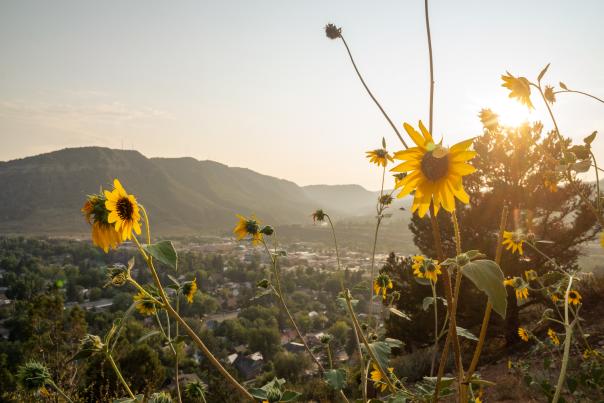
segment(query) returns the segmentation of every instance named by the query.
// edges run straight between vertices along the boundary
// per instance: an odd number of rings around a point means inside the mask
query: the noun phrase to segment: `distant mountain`
[[[336,216],[372,215],[376,194],[356,185],[329,186],[325,185],[300,187],[293,182],[257,173],[248,169],[231,167],[212,161],[199,161],[192,158],[148,158],[136,151],[116,150],[98,147],[66,149],[36,156],[0,163],[0,233],[25,233],[63,235],[84,233],[87,229],[79,211],[87,194],[98,192],[100,184],[108,188],[115,177],[119,177],[127,190],[135,194],[151,214],[153,232],[165,235],[202,233],[210,231],[224,231],[234,226],[236,213],[247,215],[254,213],[266,222],[281,225],[309,222],[311,212],[320,206]]]

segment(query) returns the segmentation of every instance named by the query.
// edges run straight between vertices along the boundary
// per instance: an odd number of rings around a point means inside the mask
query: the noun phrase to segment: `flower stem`
[[[438,350],[439,335],[438,328],[438,313],[437,300],[435,284],[431,281],[431,286],[433,299],[434,309],[434,339],[433,354],[431,363],[430,376],[433,376],[434,372],[436,359]]]
[[[73,402],[57,384],[51,379],[52,380],[49,380],[50,385],[68,402],[70,403],[74,403]]]
[[[555,91],[554,93],[555,95],[565,93],[574,93],[583,95],[591,98],[602,103],[604,103],[604,100],[600,98],[585,92],[580,91],[576,90],[562,90],[560,91]]]
[[[111,354],[107,353],[106,355],[108,360],[113,368],[120,381],[126,390],[130,397],[136,401],[138,401],[137,397],[134,395],[121,373]]]
[[[565,331],[564,351],[563,355],[561,368],[555,392],[552,403],[557,403],[560,398],[561,392],[563,388],[569,359],[572,337],[573,328],[569,320],[569,304],[568,297],[572,286],[573,276],[570,275],[565,297],[564,313]]]
[[[402,137],[400,133],[394,124],[378,101],[374,96],[366,84],[362,76],[359,71],[349,48],[347,43],[342,35],[340,33],[340,37],[345,46],[348,53],[350,59],[359,79],[364,87],[368,94],[374,102],[390,125],[405,148],[409,148]]]
[[[466,387],[475,371],[477,367],[484,344],[492,310],[492,304],[487,301],[479,336],[479,340],[474,352],[472,360],[467,372],[464,383],[464,387]],[[498,265],[500,264],[503,246],[502,242],[507,220],[508,210],[507,205],[504,205],[501,215],[495,257],[495,261]]]
[[[429,132],[433,134],[433,106],[434,90],[433,57],[431,35],[429,20],[429,13],[428,0],[424,0],[425,18],[427,37],[428,46],[429,54],[430,76],[430,87],[429,110]]]
[[[372,252],[371,264],[370,279],[370,283],[368,315],[368,322],[371,326],[373,311],[373,305],[374,289],[373,285],[375,274],[375,259],[377,244],[379,229],[382,219],[382,215],[384,208],[381,201],[383,194],[384,183],[385,177],[385,165],[383,171],[380,192],[380,196],[378,202],[376,206],[377,218],[374,236]],[[377,328],[377,321],[376,323],[376,330]]]

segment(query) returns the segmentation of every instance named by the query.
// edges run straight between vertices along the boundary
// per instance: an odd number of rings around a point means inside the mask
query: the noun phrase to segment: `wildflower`
[[[136,295],[133,298],[136,303],[136,308],[138,312],[142,315],[147,316],[153,315],[157,312],[155,302],[147,295],[141,291]]]
[[[390,277],[386,274],[382,273],[375,278],[373,286],[375,291],[376,295],[382,294],[382,297],[385,301],[387,293],[387,289],[392,289],[393,285]]]
[[[155,392],[157,393],[153,393],[149,399],[148,403],[172,403],[173,401],[172,397],[171,396],[168,392]]]
[[[87,221],[92,227],[92,238],[93,244],[101,248],[106,253],[108,253],[109,249],[115,249],[122,241],[122,237],[120,233],[116,231],[113,225],[108,222],[108,217],[109,213],[105,206],[105,197],[101,194],[96,194],[94,195],[89,195],[81,210]]]
[[[531,269],[532,270],[529,270],[525,271],[525,277],[527,281],[532,281],[537,279],[538,277],[537,273],[536,271]]]
[[[196,282],[196,278],[193,279],[193,280],[189,282],[185,282],[182,287],[183,294],[188,302],[190,305],[193,301],[194,296],[198,288]]]
[[[405,129],[417,146],[394,153],[394,158],[404,161],[390,171],[409,173],[396,186],[401,189],[398,195],[400,199],[415,190],[412,212],[418,211],[419,216],[423,218],[433,200],[434,206],[434,214],[438,213],[441,206],[447,211],[452,212],[455,208],[455,197],[465,204],[469,203],[469,197],[462,186],[462,177],[474,172],[475,168],[466,162],[475,157],[476,152],[468,149],[472,144],[472,139],[457,143],[449,149],[440,144],[435,144],[432,136],[420,120],[419,125],[421,134],[408,124],[404,124]]]
[[[489,109],[482,109],[479,113],[479,118],[484,128],[491,130],[495,130],[499,127],[498,117],[500,117]]]
[[[384,392],[388,386],[386,382],[383,381],[383,376],[381,372],[375,363],[372,363],[373,369],[370,374],[370,377],[374,384],[374,388],[381,390],[381,392]],[[386,370],[390,373],[394,372],[393,371],[393,368],[389,368]]]
[[[515,287],[517,283],[518,283],[520,279],[518,277],[514,277],[512,278],[508,278],[503,281],[503,285],[506,286],[508,286]]]
[[[391,195],[382,195],[379,199],[379,203],[384,206],[388,206],[389,205],[392,203],[393,199]]]
[[[507,75],[502,75],[501,77],[504,82],[502,86],[510,90],[509,98],[517,98],[519,102],[525,105],[530,109],[535,109],[530,99],[531,90],[530,89],[530,82],[524,77],[515,77],[508,72],[507,71]]]
[[[38,393],[46,391],[46,386],[51,384],[52,379],[49,371],[45,365],[36,361],[30,361],[19,367],[17,374],[17,382],[21,389],[29,393]]]
[[[511,360],[509,359],[508,358],[507,365],[508,369],[512,369],[513,364]]]
[[[478,396],[476,398],[475,396],[474,403],[482,403],[482,399]]]
[[[413,256],[413,261],[412,265],[413,273],[416,277],[420,278],[424,278],[436,283],[438,278],[438,274],[442,274],[441,267],[437,261],[423,256]]]
[[[111,192],[107,191],[104,192],[106,200],[105,206],[109,213],[107,220],[110,224],[114,224],[115,230],[119,232],[123,240],[131,239],[133,229],[136,234],[141,234],[139,206],[134,196],[127,193],[117,178],[114,181],[114,188]]]
[[[529,340],[529,335],[527,331],[524,328],[520,327],[518,329],[518,335],[523,341],[528,342]]]
[[[551,104],[552,104],[556,102],[556,98],[555,96],[554,89],[552,86],[546,85],[544,92],[544,96],[547,101]]]
[[[553,344],[557,346],[560,344],[560,341],[558,337],[556,332],[553,329],[549,328],[547,332],[547,334]]]
[[[557,182],[554,180],[545,179],[544,182],[544,187],[552,193],[554,193],[558,191]]]
[[[518,250],[519,255],[523,256],[523,244],[525,241],[521,233],[517,231],[515,232],[504,231],[503,236],[504,240],[501,244],[506,245],[506,250],[511,250],[513,254]]]
[[[515,294],[518,302],[520,302],[524,299],[528,299],[529,291],[527,286],[525,285],[523,285],[515,289]]]
[[[392,158],[386,149],[381,148],[366,152],[367,156],[365,157],[369,158],[370,162],[375,164],[379,166],[386,167],[388,161],[393,162],[393,158]]]
[[[312,213],[313,222],[316,223],[317,221],[319,222],[323,222],[325,219],[327,215],[322,209],[317,209],[316,211]]]
[[[325,30],[326,36],[330,39],[336,39],[340,37],[341,37],[341,28],[336,27],[333,23],[329,23],[325,26]]]
[[[239,221],[232,232],[238,237],[239,241],[247,236],[251,236],[252,242],[255,245],[259,244],[262,240],[262,234],[260,231],[260,222],[253,216],[249,219],[241,215],[237,215]]]
[[[574,290],[570,290],[568,293],[568,302],[574,304],[572,305],[577,305],[581,303],[581,301],[582,297],[578,291]]]
[[[560,300],[560,296],[557,292],[553,292],[550,297],[551,301],[555,304]]]

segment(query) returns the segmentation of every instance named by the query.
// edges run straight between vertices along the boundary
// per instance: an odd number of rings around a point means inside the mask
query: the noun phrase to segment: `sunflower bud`
[[[152,394],[148,402],[151,403],[173,403],[173,400],[170,394],[166,392],[157,392]]]
[[[273,235],[274,231],[273,227],[269,225],[265,226],[260,230],[260,234],[261,233],[265,235],[269,236]]]
[[[456,265],[457,263],[458,267],[462,267],[469,263],[470,261],[470,259],[467,254],[463,253],[456,257]]]
[[[29,362],[19,367],[17,374],[17,381],[20,388],[25,391],[31,393],[37,393],[44,389],[52,380],[49,371],[45,365],[36,361],[29,361]]]
[[[257,287],[261,288],[266,289],[270,286],[270,281],[267,279],[263,279],[257,282]]]
[[[94,352],[100,352],[105,347],[99,336],[90,334],[88,334],[80,341],[80,349],[89,351]]]
[[[391,195],[382,195],[379,199],[379,203],[384,206],[388,206],[389,205],[392,203],[393,199]]]
[[[329,39],[336,39],[341,37],[341,33],[342,29],[337,27],[333,24],[332,23],[328,23],[325,27],[325,31],[326,35]]]
[[[368,335],[368,338],[370,342],[374,342],[378,340],[378,335],[376,333],[372,332],[371,331]]]
[[[130,277],[129,268],[121,264],[115,264],[114,266],[108,269],[108,273],[109,281],[104,285],[107,286],[111,285],[118,287],[125,285]]]
[[[323,334],[320,338],[320,342],[325,345],[327,345],[331,342],[332,338],[332,336],[328,334]]]

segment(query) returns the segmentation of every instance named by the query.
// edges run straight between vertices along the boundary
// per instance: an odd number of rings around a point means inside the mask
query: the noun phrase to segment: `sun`
[[[492,108],[493,112],[499,115],[499,123],[503,126],[509,126],[516,127],[528,121],[534,120],[534,115],[526,108],[528,107],[512,102],[504,102],[496,107]]]

